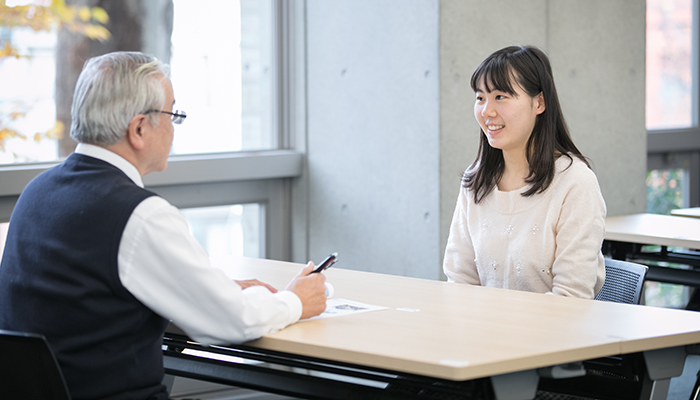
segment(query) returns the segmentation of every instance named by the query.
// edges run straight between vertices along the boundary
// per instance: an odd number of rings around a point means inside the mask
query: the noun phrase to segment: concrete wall
[[[332,251],[339,251],[339,267],[431,278],[439,277],[436,267],[439,257],[439,180],[438,1],[372,0],[345,0],[337,1],[311,0],[306,3],[307,77],[308,231],[308,256],[316,262]]]
[[[307,0],[306,5],[306,96],[305,147],[308,159],[304,190],[308,208],[305,213],[307,257],[316,260],[335,250],[341,253],[341,267],[429,278],[441,277],[441,261],[462,172],[474,159],[478,145],[478,127],[473,116],[473,94],[468,81],[474,69],[489,53],[510,44],[532,44],[540,47],[550,55],[561,102],[574,139],[581,151],[591,159],[611,216],[645,210],[646,133],[644,124],[645,2],[641,0],[440,0]]]

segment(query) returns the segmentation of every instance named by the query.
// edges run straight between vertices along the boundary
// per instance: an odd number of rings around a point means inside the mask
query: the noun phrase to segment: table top
[[[677,216],[693,218],[700,218],[700,207],[694,207],[692,208],[687,208],[671,210],[671,215],[673,216]]]
[[[335,288],[335,297],[390,308],[384,310],[324,319],[302,321],[247,344],[260,348],[452,380],[472,379],[600,357],[678,346],[700,342],[700,313],[685,311],[578,299],[349,270],[333,267],[324,273]],[[247,258],[220,258],[212,262],[231,278],[240,279],[258,278],[280,289],[303,267],[299,264]]]
[[[606,227],[605,239],[610,240],[624,242],[654,245],[683,247],[693,249],[700,249],[700,219],[688,218],[680,218],[676,216],[649,214],[635,214],[621,216],[607,217],[605,221]]]

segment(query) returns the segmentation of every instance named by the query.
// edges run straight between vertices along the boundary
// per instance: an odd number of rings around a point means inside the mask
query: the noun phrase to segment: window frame
[[[303,153],[292,149],[295,128],[294,121],[304,104],[295,104],[293,110],[291,100],[297,98],[294,87],[304,87],[295,81],[301,76],[294,70],[294,61],[303,57],[295,57],[295,35],[299,35],[299,25],[295,22],[303,12],[303,3],[296,0],[273,0],[273,64],[276,68],[275,79],[271,86],[273,91],[272,125],[276,132],[277,149],[257,151],[241,151],[224,153],[170,156],[168,168],[162,172],[150,174],[144,177],[145,186],[163,197],[177,207],[200,207],[250,203],[261,203],[264,211],[261,238],[264,242],[263,257],[284,260],[291,260],[291,212],[292,180],[303,175]],[[0,166],[0,222],[8,222],[19,195],[31,179],[62,161],[55,162],[11,164]]]

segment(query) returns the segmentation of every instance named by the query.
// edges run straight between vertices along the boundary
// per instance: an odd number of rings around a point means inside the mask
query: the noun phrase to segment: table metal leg
[[[539,377],[536,370],[528,370],[507,374],[499,375],[491,377],[491,380],[496,400],[529,400],[534,399],[539,381]]]
[[[643,353],[647,371],[642,389],[640,399],[663,400],[667,398],[671,378],[681,376],[687,354],[685,346],[671,348],[648,351]]]

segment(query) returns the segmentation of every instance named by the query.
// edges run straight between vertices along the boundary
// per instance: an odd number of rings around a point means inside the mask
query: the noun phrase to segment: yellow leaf
[[[14,136],[12,134],[13,132],[6,128],[2,128],[4,129],[0,129],[0,142],[4,141]]]
[[[45,136],[50,139],[60,139],[63,137],[64,125],[62,122],[57,120],[56,123],[53,128],[52,128],[48,131],[47,131]]]
[[[93,7],[92,10],[92,18],[97,21],[103,24],[105,24],[109,22],[109,17],[107,13],[103,8],[99,7]]]
[[[110,32],[105,28],[101,26],[95,25],[87,25],[83,28],[83,32],[89,39],[96,39],[103,42],[110,38]]]
[[[9,57],[13,57],[18,59],[23,56],[18,55],[17,49],[11,46],[9,41],[4,41],[4,46],[0,47],[0,61],[2,58]]]
[[[25,139],[26,137],[23,135],[13,130],[6,128],[2,128],[4,129],[0,129],[0,142],[4,141],[8,139],[15,138]]]
[[[84,6],[85,7],[80,7],[78,14],[81,20],[86,22],[90,20],[91,18],[91,13],[89,8]]]
[[[10,112],[10,116],[11,120],[15,120],[19,118],[22,118],[26,116],[26,113],[22,112]]]

